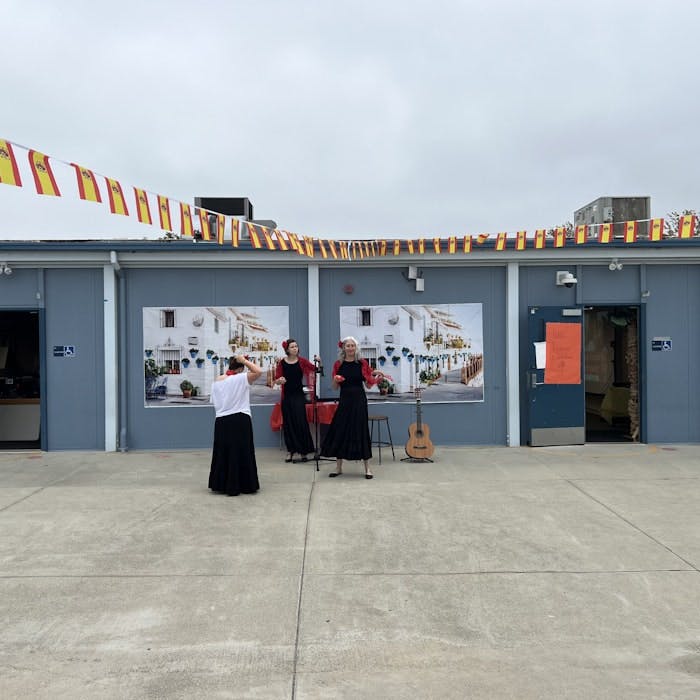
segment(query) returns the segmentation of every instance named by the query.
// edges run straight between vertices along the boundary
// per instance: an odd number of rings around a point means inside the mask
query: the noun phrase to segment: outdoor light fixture
[[[619,262],[617,258],[615,258],[609,263],[608,267],[610,271],[619,271],[623,269],[623,263]]]
[[[417,266],[410,265],[409,267],[408,265],[407,278],[409,280],[413,280],[418,278],[418,270]]]
[[[415,279],[415,287],[416,291],[423,292],[425,287],[424,283],[424,279],[421,277]]]
[[[565,286],[569,288],[573,287],[578,281],[576,277],[572,273],[568,271],[556,271],[556,286]]]
[[[0,263],[0,274],[11,275],[13,272],[12,268],[6,263]]]

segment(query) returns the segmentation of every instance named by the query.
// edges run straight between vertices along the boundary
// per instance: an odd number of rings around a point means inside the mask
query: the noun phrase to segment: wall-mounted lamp
[[[556,286],[565,286],[569,288],[573,287],[578,281],[576,277],[572,273],[568,271],[556,271]]]
[[[418,278],[418,270],[417,266],[410,265],[408,266],[407,275],[407,279],[409,280],[413,280]]]
[[[623,269],[623,263],[619,262],[617,258],[615,258],[609,263],[608,267],[610,271],[619,271]]]
[[[425,287],[424,283],[424,279],[421,277],[415,279],[415,287],[416,291],[421,292],[423,292]]]
[[[413,265],[409,265],[408,268],[401,273],[404,278],[409,281],[415,281],[415,287],[416,291],[424,291],[424,284],[423,273],[421,269]]]
[[[0,274],[11,275],[13,272],[12,268],[6,263],[0,263]]]

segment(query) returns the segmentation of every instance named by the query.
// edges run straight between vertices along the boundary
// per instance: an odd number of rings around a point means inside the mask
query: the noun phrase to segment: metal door
[[[528,443],[533,446],[585,444],[585,386],[583,382],[583,315],[581,307],[530,307],[528,317],[528,365],[527,380],[529,431]]]

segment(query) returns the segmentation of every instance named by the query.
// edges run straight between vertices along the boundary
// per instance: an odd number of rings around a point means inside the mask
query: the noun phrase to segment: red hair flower
[[[342,340],[341,340],[339,341],[338,342],[338,346],[341,350],[342,349],[344,344]]]
[[[284,351],[288,350],[287,349],[287,341],[282,341],[282,344],[281,344]]]

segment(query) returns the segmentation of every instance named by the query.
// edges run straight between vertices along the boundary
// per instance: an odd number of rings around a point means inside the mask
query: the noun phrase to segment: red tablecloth
[[[317,402],[316,405],[318,420],[319,424],[330,424],[337,408],[337,402]],[[314,421],[314,404],[306,404],[306,411],[308,422],[313,423]]]

